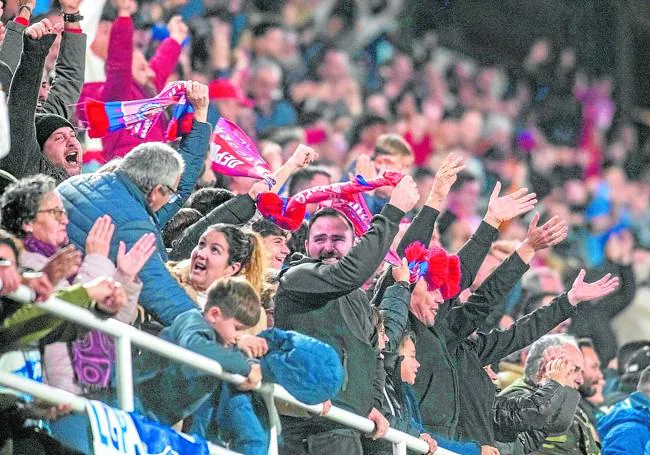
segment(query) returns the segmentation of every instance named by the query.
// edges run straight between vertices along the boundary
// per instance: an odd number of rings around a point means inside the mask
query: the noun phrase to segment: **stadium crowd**
[[[134,352],[136,411],[146,418],[247,454],[268,453],[270,416],[254,389],[261,381],[279,382],[303,401],[325,404],[322,416],[309,416],[289,407],[281,408],[281,454],[391,454],[392,446],[381,438],[390,426],[424,440],[433,454],[439,446],[460,454],[650,454],[650,166],[638,160],[638,131],[618,111],[611,77],[585,73],[575,52],[539,38],[519,67],[484,66],[438,45],[433,31],[410,43],[402,38],[400,24],[409,11],[405,1],[325,0],[6,0],[2,8],[0,80],[7,111],[0,125],[7,146],[0,164],[0,369],[116,406],[115,347],[110,337],[52,317],[38,306],[52,295],[106,318],[114,318],[220,362],[225,370],[247,378],[237,387],[147,352]],[[0,389],[0,454],[93,454],[88,419],[5,388]],[[156,116],[141,136],[128,129],[108,128],[101,139],[88,134],[92,103],[134,102],[154,97],[178,80],[193,114],[178,141],[168,135],[174,115]],[[254,142],[273,178],[221,174],[214,165],[213,131],[222,117],[236,123]],[[361,231],[353,216],[332,201],[308,202],[303,219],[261,203],[350,180],[365,188],[359,202],[373,217]],[[324,418],[331,404],[373,420],[375,432],[367,436]],[[6,297],[23,284],[34,290],[36,303],[23,306]],[[400,179],[376,188],[371,183],[394,175]]]

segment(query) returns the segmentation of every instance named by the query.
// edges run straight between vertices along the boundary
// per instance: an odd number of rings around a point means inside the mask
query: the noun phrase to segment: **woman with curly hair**
[[[125,245],[121,244],[117,259],[117,268],[108,258],[110,243],[115,228],[109,216],[99,218],[90,230],[86,244],[86,255],[82,262],[81,254],[68,240],[68,219],[66,210],[55,188],[56,184],[53,178],[43,175],[37,175],[21,179],[8,187],[0,200],[0,223],[2,227],[20,239],[25,248],[18,261],[22,267],[36,271],[43,271],[49,278],[55,289],[61,289],[74,282],[86,283],[100,276],[113,277],[126,291],[129,302],[114,318],[129,324],[135,319],[137,301],[142,285],[136,276],[156,248],[154,235],[145,235],[127,253]],[[49,384],[80,395],[95,387],[105,388],[109,386],[114,354],[112,340],[99,332],[92,331],[69,347],[67,343],[55,343],[44,346],[43,355],[43,370]]]

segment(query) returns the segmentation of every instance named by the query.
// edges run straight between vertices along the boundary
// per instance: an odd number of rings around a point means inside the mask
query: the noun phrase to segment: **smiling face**
[[[282,267],[286,258],[290,251],[287,245],[287,238],[279,235],[270,235],[263,238],[263,244],[268,257],[269,267],[273,269],[280,270]]]
[[[412,340],[407,338],[403,342],[399,352],[400,356],[404,356],[401,365],[401,379],[408,384],[412,385],[415,383],[417,372],[421,364],[416,360],[416,349]]]
[[[81,145],[76,136],[76,132],[68,126],[64,126],[55,130],[48,138],[43,145],[43,153],[46,157],[48,161],[58,168],[62,169],[69,175],[77,175],[81,173],[82,151]]]
[[[412,312],[421,323],[428,327],[432,327],[435,323],[435,321],[439,307],[444,301],[439,290],[436,290],[432,292],[428,291],[426,283],[424,280],[419,280],[416,284],[415,288],[412,294],[409,306],[410,311]]]
[[[37,240],[59,247],[65,246],[68,242],[68,235],[67,230],[68,220],[67,213],[59,196],[54,192],[50,192],[45,195],[39,204],[38,211],[35,218],[30,222],[24,223],[23,228],[24,231],[34,236]]]
[[[233,276],[240,270],[241,266],[239,263],[228,264],[230,256],[228,243],[224,234],[218,231],[211,230],[201,236],[198,245],[192,250],[189,276],[190,282],[194,289],[200,291],[204,291],[217,279]]]
[[[340,216],[329,215],[320,217],[311,225],[305,245],[306,250],[309,257],[322,260],[325,264],[333,264],[337,262],[346,255],[352,247],[354,242],[354,238],[352,230],[348,223]]]

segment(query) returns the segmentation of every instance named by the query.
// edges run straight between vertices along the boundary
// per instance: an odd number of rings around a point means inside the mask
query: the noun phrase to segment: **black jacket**
[[[248,194],[245,194],[236,196],[230,200],[225,202],[184,230],[177,240],[173,242],[171,253],[169,255],[169,259],[175,261],[179,261],[190,258],[192,251],[207,228],[214,224],[221,223],[239,225],[248,222],[255,214],[257,208],[256,203]]]
[[[331,345],[339,355],[344,367],[346,376],[342,390],[333,401],[335,405],[366,417],[374,405],[374,399],[381,399],[384,384],[374,381],[378,369],[383,372],[383,364],[378,359],[378,348],[370,342],[375,329],[371,321],[371,310],[368,296],[360,289],[380,265],[388,251],[404,213],[391,205],[386,205],[380,214],[375,216],[368,231],[343,259],[335,264],[330,265],[308,258],[293,263],[280,276],[279,288],[276,295],[275,325],[279,328],[299,331]],[[323,423],[323,429],[332,428],[321,419],[310,419],[311,425]]]
[[[496,439],[501,442],[510,443],[511,450],[501,453],[510,453],[514,455],[530,453],[541,447],[544,441],[549,435],[565,433],[571,425],[579,403],[580,395],[576,390],[562,386],[554,381],[550,381],[541,386],[520,379],[500,393],[495,400],[493,414]]]
[[[531,344],[551,330],[561,322],[575,314],[575,308],[569,304],[565,293],[551,304],[517,320],[513,326],[506,330],[493,330],[488,333],[479,332],[472,338],[464,341],[455,351],[459,367],[463,373],[461,377],[461,412],[456,437],[462,440],[472,440],[481,444],[494,445],[495,439],[493,409],[496,390],[483,368]],[[515,419],[522,416],[512,416]]]
[[[483,302],[473,302],[460,306],[453,306],[454,299],[444,303],[439,309],[434,327],[426,327],[411,313],[409,317],[411,328],[417,335],[416,349],[421,366],[418,373],[414,387],[425,427],[428,432],[440,434],[445,437],[454,437],[460,411],[460,396],[459,369],[456,360],[447,347],[451,343],[460,343],[475,330],[482,313]],[[461,264],[461,290],[469,287],[474,280],[478,270],[488,252],[491,245],[498,235],[498,231],[486,223],[482,223],[476,232],[458,253]]]

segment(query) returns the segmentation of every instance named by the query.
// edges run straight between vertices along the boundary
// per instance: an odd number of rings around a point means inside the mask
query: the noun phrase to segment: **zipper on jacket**
[[[346,350],[342,348],[343,356],[343,361],[344,379],[341,391],[345,392],[347,388],[348,380],[349,377],[348,372],[347,364],[348,360],[348,355]]]

